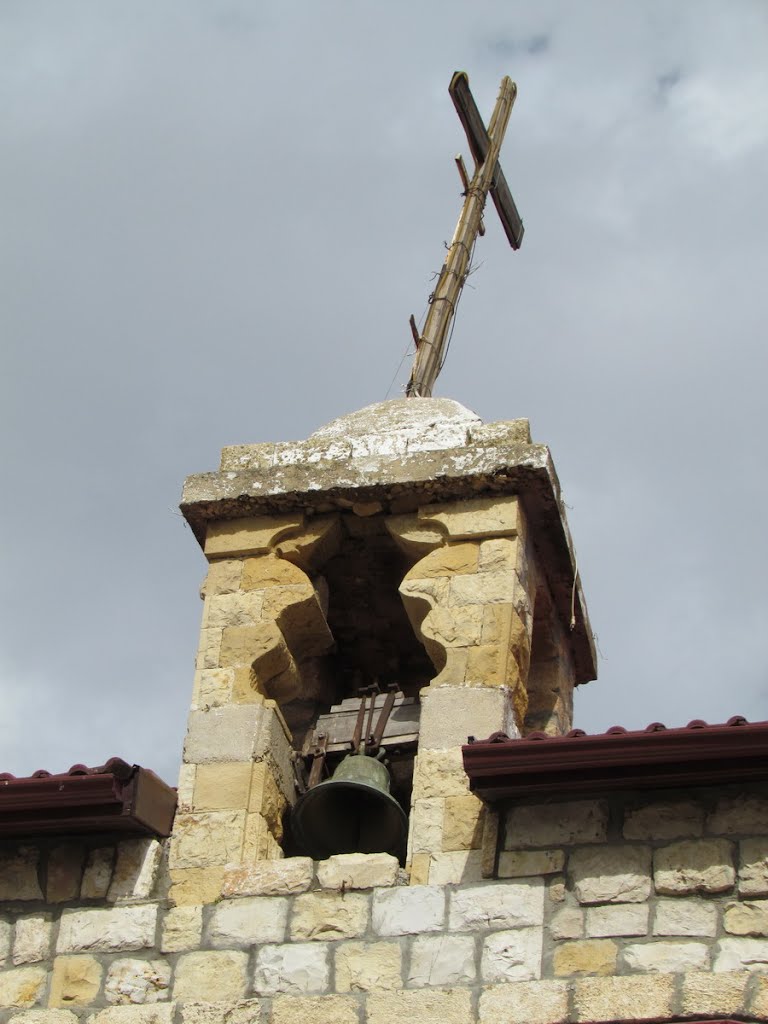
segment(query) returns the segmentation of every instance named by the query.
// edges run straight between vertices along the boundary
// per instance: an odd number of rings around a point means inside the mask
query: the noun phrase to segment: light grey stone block
[[[290,945],[266,946],[259,950],[254,979],[255,992],[260,995],[292,994],[296,995],[326,992],[328,987],[330,971],[328,961],[328,947],[326,943],[295,943]]]
[[[288,899],[283,897],[252,897],[223,902],[216,906],[209,922],[207,931],[209,943],[215,948],[228,948],[241,945],[282,942],[285,936],[289,904]]]
[[[587,904],[609,902],[623,903],[628,902],[636,903],[645,901],[651,892],[651,849],[645,846],[615,845],[592,849],[575,850],[571,855],[569,863],[569,873],[579,902]]]
[[[408,983],[416,987],[431,986],[450,986],[473,984],[476,975],[475,956],[475,939],[470,936],[436,935],[434,936],[420,936],[415,939],[412,946]]]
[[[521,981],[539,978],[541,974],[541,967],[543,936],[543,928],[537,927],[497,932],[487,937],[484,942],[481,963],[482,975],[484,982]]]
[[[539,925],[543,924],[544,900],[544,883],[541,878],[523,882],[497,882],[486,885],[457,890],[451,894],[449,924],[452,931],[464,931],[486,928],[513,928]]]
[[[57,946],[58,953],[131,951],[154,946],[158,909],[157,904],[142,904],[109,909],[65,910],[61,918]]]
[[[374,932],[379,935],[394,935],[417,934],[439,930],[443,927],[445,916],[445,893],[441,887],[423,885],[376,891],[374,895],[372,917]]]

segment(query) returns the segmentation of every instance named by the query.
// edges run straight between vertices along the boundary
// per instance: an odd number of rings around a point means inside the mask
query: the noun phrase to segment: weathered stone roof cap
[[[185,483],[180,508],[202,547],[209,521],[299,512],[309,517],[376,503],[385,515],[410,513],[430,504],[484,496],[519,496],[528,517],[554,599],[564,624],[575,618],[573,637],[578,649],[578,674],[581,681],[596,677],[594,645],[556,472],[547,446],[532,443],[527,419],[482,424],[478,416],[452,399],[409,398],[379,403],[330,422],[304,441],[233,446],[223,449],[220,470],[189,477]]]

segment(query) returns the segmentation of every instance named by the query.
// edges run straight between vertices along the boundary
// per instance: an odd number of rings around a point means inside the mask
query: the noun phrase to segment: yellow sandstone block
[[[442,851],[454,851],[480,849],[482,844],[485,808],[481,800],[471,793],[470,795],[446,798],[445,805],[442,847]]]
[[[514,496],[501,497],[480,498],[424,507],[419,509],[419,519],[442,524],[452,539],[456,539],[494,537],[517,534],[521,519],[518,499]]]
[[[263,816],[272,832],[278,841],[282,838],[282,818],[287,806],[287,800],[278,786],[271,769],[267,762],[262,761],[253,763],[251,770],[251,782],[248,806],[249,812],[257,813]]]
[[[276,849],[279,852],[279,846],[265,817],[258,813],[249,813],[246,820],[242,858],[243,863],[252,863],[265,860],[276,859]],[[283,856],[280,851],[277,856]]]
[[[287,516],[264,516],[212,522],[208,524],[204,549],[206,556],[211,557],[250,555],[269,551],[275,543],[285,535],[300,528],[304,521],[303,515]]]
[[[172,905],[181,906],[208,905],[215,902],[220,898],[224,873],[224,865],[204,868],[170,869],[171,887],[169,893],[169,899]]]
[[[618,947],[614,941],[607,939],[565,942],[557,946],[554,953],[554,973],[559,976],[576,974],[595,975],[611,975],[615,973],[616,962]]]
[[[60,956],[55,959],[52,971],[49,1007],[86,1006],[92,1004],[98,994],[101,984],[102,966],[94,956],[85,955],[83,956]]]
[[[426,578],[438,576],[449,576],[457,574],[469,574],[477,572],[480,549],[478,543],[456,543],[439,548],[429,553],[413,566],[405,578]]]
[[[244,559],[241,583],[241,590],[246,591],[253,591],[278,586],[304,584],[308,582],[306,574],[290,561],[278,557],[273,554],[267,554],[252,558]]]
[[[251,762],[230,762],[226,763],[201,764],[197,767],[193,803],[196,810],[247,809],[249,797],[252,767]]]

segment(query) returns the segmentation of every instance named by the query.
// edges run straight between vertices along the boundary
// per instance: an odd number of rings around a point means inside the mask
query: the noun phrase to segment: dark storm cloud
[[[0,252],[4,357],[1,409],[5,498],[2,507],[0,768],[17,772],[102,762],[112,753],[153,767],[174,781],[191,689],[204,559],[175,509],[184,476],[215,467],[224,444],[304,437],[320,424],[399,389],[407,377],[408,314],[422,311],[461,202],[452,155],[466,146],[446,90],[453,69],[467,68],[480,109],[488,116],[503,73],[517,79],[519,91],[501,160],[527,228],[522,250],[511,253],[491,209],[439,389],[491,420],[530,415],[535,439],[551,444],[564,489],[591,616],[605,656],[599,681],[579,691],[576,719],[583,728],[765,715],[768,601],[764,584],[766,297],[763,279],[768,163],[766,20],[762,5],[563,3],[318,4],[49,2],[30,1],[0,7],[0,90],[6,98],[0,169],[5,244]]]

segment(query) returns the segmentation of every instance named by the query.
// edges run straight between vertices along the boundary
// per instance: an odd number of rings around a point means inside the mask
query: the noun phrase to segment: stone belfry
[[[336,420],[300,442],[225,447],[219,470],[187,479],[181,507],[210,564],[202,592],[205,605],[179,792],[180,804],[170,848],[171,898],[177,903],[207,903],[242,890],[243,878],[260,864],[303,854],[294,806],[350,753],[376,754],[388,764],[393,797],[408,816],[407,840],[397,852],[412,884],[453,882],[492,875],[495,817],[469,789],[460,750],[470,736],[561,734],[571,729],[573,687],[595,677],[594,648],[554,467],[547,447],[532,443],[527,420],[486,424],[457,402],[430,396],[445,355],[446,339],[481,224],[486,197],[492,195],[511,245],[519,248],[523,229],[497,158],[516,90],[506,78],[487,130],[477,112],[464,74],[456,74],[450,89],[476,161],[471,181],[460,161],[464,204],[421,334],[411,321],[417,350],[406,398],[384,402]],[[344,799],[334,820],[345,817]]]
[[[442,879],[480,852],[485,813],[481,801],[469,793],[460,751],[468,736],[485,737],[498,731],[517,737],[538,729],[554,735],[571,729],[573,687],[595,677],[594,649],[557,481],[548,448],[531,442],[527,420],[487,424],[453,400],[394,399],[338,419],[302,442],[244,445],[223,449],[220,471],[191,477],[185,484],[182,509],[209,561],[197,670],[180,786],[181,804],[170,859],[175,899],[183,901],[184,888],[214,900],[233,865],[283,857],[283,819],[297,796],[293,760],[320,715],[377,679],[420,701],[420,723],[410,791],[410,830],[407,860],[413,882]]]

